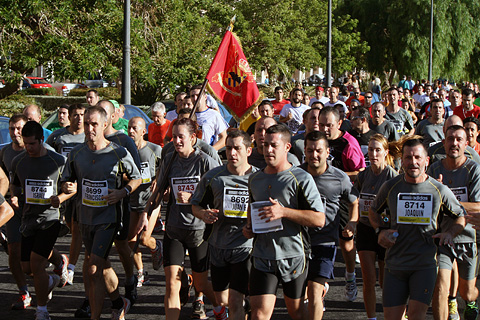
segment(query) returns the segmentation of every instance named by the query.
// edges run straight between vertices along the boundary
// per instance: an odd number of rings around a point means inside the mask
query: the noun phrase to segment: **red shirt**
[[[354,95],[352,96],[350,96],[345,103],[348,106],[350,106],[351,101],[355,99],[356,99]],[[361,104],[362,106],[363,104],[365,99],[364,96],[360,95],[360,98],[358,99]]]
[[[158,125],[154,123],[151,123],[148,127],[148,141],[149,141],[156,144],[161,146],[162,147],[164,146],[164,142],[163,142],[169,126],[171,122],[167,119],[163,125]]]
[[[288,100],[284,99],[281,101],[274,100],[272,101],[271,102],[274,108],[274,113],[275,115],[279,115],[281,111],[282,110],[284,105],[290,103]]]
[[[453,114],[459,116],[462,120],[462,122],[465,118],[473,116],[473,117],[478,118],[480,114],[480,107],[475,105],[472,106],[474,107],[473,109],[469,111],[465,111],[464,107],[463,106],[459,106],[454,109]]]

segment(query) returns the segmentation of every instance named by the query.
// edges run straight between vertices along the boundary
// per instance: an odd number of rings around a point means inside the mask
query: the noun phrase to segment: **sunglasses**
[[[373,97],[371,96],[365,96],[365,98],[370,99]]]

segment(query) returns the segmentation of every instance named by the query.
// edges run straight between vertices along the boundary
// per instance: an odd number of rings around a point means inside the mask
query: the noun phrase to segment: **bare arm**
[[[381,224],[380,225],[379,215],[376,213],[370,208],[369,209],[369,219],[370,223],[374,229],[379,228]]]
[[[0,168],[0,193],[4,196],[5,196],[9,188],[9,180],[2,168]]]
[[[354,235],[359,217],[359,212],[358,214],[359,206],[359,202],[357,198],[354,202],[349,204],[349,221],[346,225],[342,233],[344,233],[344,236],[350,237]]]
[[[432,236],[432,238],[438,238],[440,241],[440,245],[453,245],[453,238],[459,234],[463,231],[465,227],[466,221],[465,217],[460,217],[455,220],[455,223],[451,226],[445,231],[441,233],[438,233]]]
[[[12,218],[14,214],[14,212],[11,206],[6,201],[1,205],[0,206],[0,226],[2,226]]]
[[[225,146],[225,143],[227,134],[226,130],[218,134],[218,140],[213,146],[217,151]]]

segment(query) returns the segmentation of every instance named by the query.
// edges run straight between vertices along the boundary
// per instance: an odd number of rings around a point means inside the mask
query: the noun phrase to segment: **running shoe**
[[[91,317],[91,310],[88,299],[85,299],[82,304],[82,306],[78,309],[76,310],[75,314],[75,318],[85,318],[90,319]]]
[[[150,280],[149,279],[148,272],[146,271],[142,272],[137,273],[138,282],[137,283],[137,288],[139,288],[143,286],[144,285],[149,284]]]
[[[54,274],[50,276],[52,278],[53,282],[51,286],[49,286],[48,291],[47,302],[48,302],[52,299],[53,293],[54,288],[58,287],[61,281],[60,277],[56,274]]]
[[[31,304],[32,299],[30,295],[27,293],[23,294],[21,294],[17,301],[13,303],[12,304],[11,309],[14,310],[23,310],[30,306]]]
[[[356,300],[358,292],[356,283],[356,279],[354,278],[353,280],[347,281],[346,280],[345,291],[345,297],[346,301],[348,301],[352,302]]]
[[[216,313],[214,309],[213,312],[216,320],[227,320],[228,318],[228,313],[226,308],[224,307],[226,306],[222,306],[222,308],[220,312]]]
[[[193,306],[193,309],[191,317],[193,319],[204,319],[206,316],[206,311],[205,306],[203,300],[195,300],[195,301],[192,306]]]
[[[449,316],[448,319],[451,320],[460,320],[460,317],[458,311],[457,301],[455,299],[453,300],[449,300],[448,305],[449,312]]]
[[[134,275],[134,283],[130,285],[125,285],[125,297],[128,301],[129,299],[129,303],[132,307],[134,305],[138,297],[137,290],[138,279],[136,275]]]
[[[50,316],[49,315],[48,311],[36,310],[35,316],[35,320],[51,320]]]
[[[156,246],[157,246],[156,250],[152,251],[151,250],[152,258],[152,262],[154,271],[155,270],[159,270],[162,264],[163,260],[163,254],[162,256],[163,250],[163,245],[161,241],[162,240],[156,240]]]
[[[124,304],[122,308],[118,310],[116,309],[112,309],[112,314],[111,319],[114,320],[124,320],[125,318],[125,316],[128,312],[130,308],[131,304],[129,300],[130,299],[124,298],[122,297]]]
[[[53,271],[59,276],[60,276],[61,281],[59,282],[58,287],[62,288],[66,285],[69,279],[69,272],[68,267],[69,261],[68,257],[64,254],[61,255],[62,260],[62,264],[57,269],[56,267]]]
[[[325,282],[324,288],[323,290],[322,297],[323,311],[326,311],[324,299],[329,290],[329,286],[328,282]]]
[[[474,302],[470,302],[466,303],[466,306],[464,312],[464,319],[467,320],[476,320],[479,314],[479,309],[477,304],[476,301],[472,301]]]
[[[69,269],[68,272],[68,279],[66,284],[69,285],[73,285],[74,277],[74,271]]]

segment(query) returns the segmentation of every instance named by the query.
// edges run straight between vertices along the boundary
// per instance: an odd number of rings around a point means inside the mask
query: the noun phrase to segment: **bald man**
[[[267,129],[272,126],[277,124],[277,122],[274,118],[270,117],[263,117],[256,122],[254,136],[256,145],[248,159],[249,164],[261,169],[266,168],[266,162],[264,156],[264,150],[263,145]],[[295,166],[301,165],[295,155],[291,153],[287,153],[287,158],[288,162]]]
[[[28,121],[36,121],[36,122],[41,124],[41,119],[42,115],[40,107],[36,105],[32,104],[33,105],[28,105],[23,109],[23,113],[28,119]],[[45,128],[43,128],[44,138],[46,142],[47,137],[52,133],[52,131]]]
[[[434,163],[435,161],[440,160],[446,158],[446,154],[444,146],[441,141],[428,148],[428,154],[430,158],[430,164]],[[445,120],[443,130],[445,136],[445,134],[447,129],[452,126],[455,125],[463,126],[463,122],[461,118],[456,115],[452,115]],[[475,161],[476,163],[480,164],[480,157],[478,153],[474,149],[469,146],[466,146],[464,154],[469,158]]]

